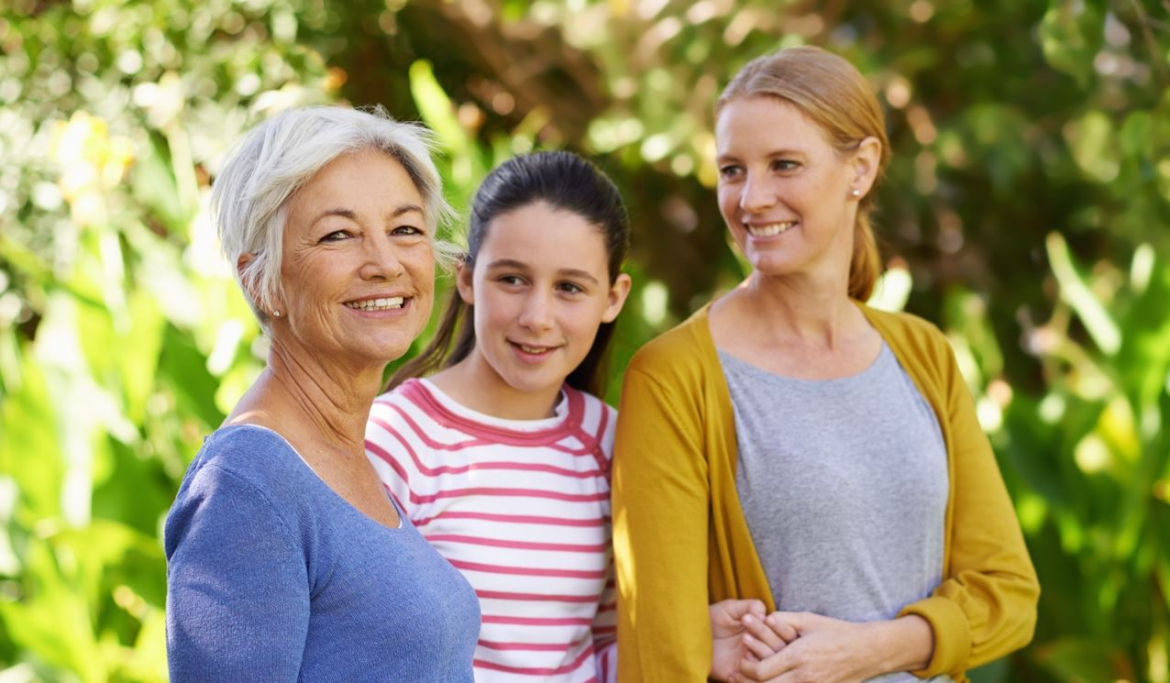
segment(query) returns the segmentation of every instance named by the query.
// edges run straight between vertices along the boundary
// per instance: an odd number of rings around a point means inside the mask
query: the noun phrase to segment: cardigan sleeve
[[[913,673],[921,678],[962,671],[1003,656],[1026,645],[1032,638],[1040,587],[1011,502],[988,439],[978,422],[974,401],[959,372],[952,349],[939,334],[943,371],[940,392],[945,403],[947,426],[951,436],[953,512],[949,561],[943,580],[930,597],[907,606],[899,615],[915,614],[929,621],[935,636],[935,649],[927,668]]]
[[[682,683],[707,680],[712,654],[708,609],[708,526],[710,499],[698,398],[662,379],[663,372],[651,374],[645,356],[636,358],[625,375],[614,456],[614,547],[618,578],[618,678],[625,683],[645,682]]]
[[[245,680],[298,681],[308,629],[310,594],[304,556],[284,521],[265,494],[236,474],[212,465],[204,466],[181,491],[167,519],[165,535],[168,586],[166,620],[168,662],[172,682],[240,681]]]

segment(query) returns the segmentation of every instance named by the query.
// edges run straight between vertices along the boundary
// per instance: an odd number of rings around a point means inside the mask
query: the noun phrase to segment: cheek
[[[717,201],[722,216],[729,226],[733,226],[737,223],[736,218],[739,202],[739,192],[737,189],[721,185],[717,191]]]

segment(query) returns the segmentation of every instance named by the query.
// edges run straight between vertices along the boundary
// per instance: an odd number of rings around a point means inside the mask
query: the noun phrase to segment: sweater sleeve
[[[298,681],[309,621],[309,585],[304,557],[285,523],[264,493],[238,475],[209,464],[196,473],[179,494],[167,520],[165,538],[168,567],[168,589],[166,615],[168,660],[171,679],[174,683],[259,680],[272,681]]]
[[[614,544],[618,585],[618,678],[626,683],[641,682],[684,683],[707,680],[712,654],[708,609],[708,532],[710,500],[701,420],[695,396],[688,400],[675,390],[646,373],[636,358],[625,377],[616,439],[614,465]]]
[[[1003,656],[1026,645],[1032,638],[1040,587],[1011,502],[988,439],[978,422],[974,402],[959,372],[952,350],[943,339],[944,381],[941,389],[946,402],[953,457],[953,513],[949,562],[944,579],[930,597],[907,606],[900,613],[919,615],[931,624],[935,638],[934,652],[926,669],[914,673],[921,678],[962,671]]]

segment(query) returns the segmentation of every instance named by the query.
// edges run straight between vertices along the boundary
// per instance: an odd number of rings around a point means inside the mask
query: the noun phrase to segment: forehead
[[[606,263],[605,241],[602,229],[573,211],[555,208],[544,202],[535,202],[518,208],[498,216],[489,224],[481,250],[491,250],[493,259],[503,257],[528,262],[534,265],[554,264],[558,267],[576,264],[577,268],[591,261]]]
[[[292,208],[321,204],[346,204],[341,208],[373,207],[379,204],[396,205],[407,203],[421,204],[421,193],[403,165],[391,155],[375,150],[367,150],[341,155],[324,166],[301,187],[294,196]]]
[[[715,132],[717,148],[720,154],[729,153],[741,154],[753,150],[766,151],[771,148],[800,149],[829,145],[827,132],[795,105],[781,98],[768,96],[752,96],[734,99],[722,107],[716,120]]]

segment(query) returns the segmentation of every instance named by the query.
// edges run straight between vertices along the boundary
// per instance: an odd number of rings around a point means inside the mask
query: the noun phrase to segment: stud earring
[[[852,197],[860,197],[862,192],[858,189],[854,188],[851,192]]]
[[[280,311],[278,310],[274,310],[273,312],[273,316],[279,318],[281,315]]]

